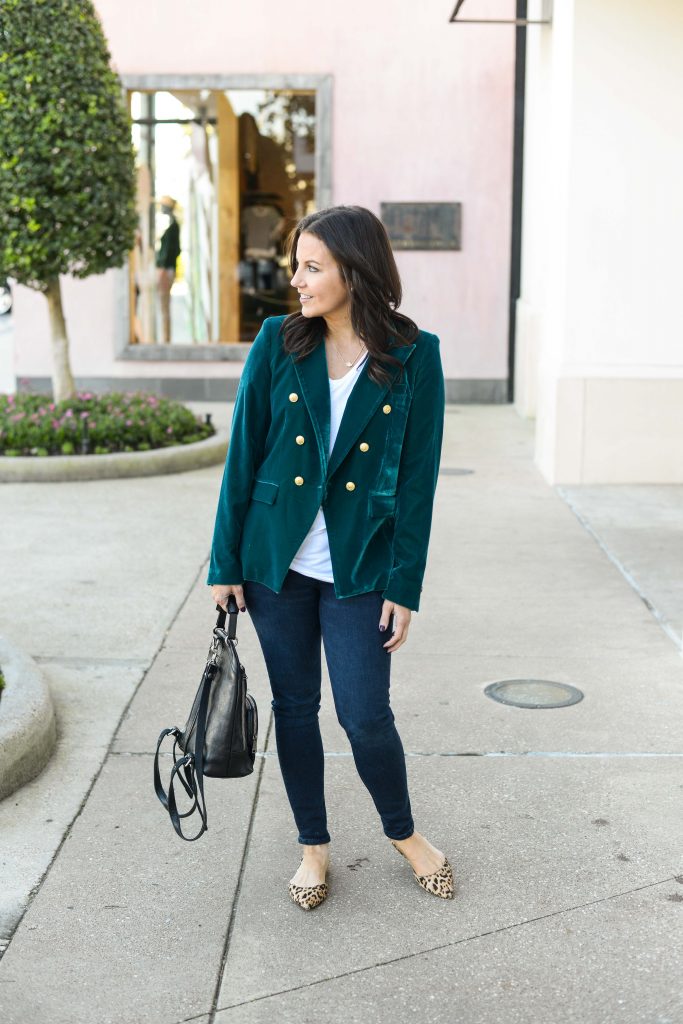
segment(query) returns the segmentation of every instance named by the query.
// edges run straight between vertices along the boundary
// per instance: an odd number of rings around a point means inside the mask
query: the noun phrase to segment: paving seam
[[[51,664],[78,667],[88,667],[92,665],[100,665],[112,667],[149,667],[156,656],[156,652],[151,658],[118,658],[89,656],[68,656],[32,655],[33,659],[38,663],[47,665]]]
[[[683,752],[620,751],[608,752],[539,751],[495,751],[473,752],[447,752],[439,751],[415,752],[405,751],[405,757],[549,757],[588,758],[597,757],[608,758],[631,757],[683,757]],[[155,757],[155,751],[111,751],[111,756],[132,757]],[[256,751],[256,757],[261,759],[270,758],[277,758],[277,750]],[[353,756],[352,752],[342,751],[343,752],[325,751],[324,757],[342,757],[349,758]],[[159,757],[172,757],[172,753],[168,751],[164,752],[160,751]]]
[[[663,630],[679,651],[683,654],[683,636],[678,636],[645,593],[636,579],[628,570],[602,539],[586,518],[579,510],[562,487],[556,486],[556,491],[583,527],[593,538],[599,547],[612,563],[619,571],[644,604]]]
[[[164,631],[156,651],[123,709],[113,732],[101,763],[80,803],[76,812],[67,827],[47,867],[37,883],[29,891],[27,903],[15,924],[9,937],[0,949],[0,962],[9,947],[28,910],[59,855],[76,822],[83,811],[94,787],[99,779],[110,756],[115,753],[112,749],[122,724],[132,703],[163,648],[169,633],[187,602],[202,574],[206,569],[207,561],[203,560],[185,596],[179,604],[171,620],[170,624]]]
[[[532,918],[452,941],[404,955],[303,984],[292,988],[262,995],[237,1003],[218,1008],[218,1012],[252,1004],[262,1000],[280,996],[383,967],[392,965],[412,958],[511,930],[549,918],[563,915],[571,912],[615,899],[637,892],[663,885],[682,877],[672,875],[660,880],[574,906],[565,908]],[[197,1017],[190,1017],[174,1024],[183,1024]]]
[[[200,1020],[208,1016],[208,1011],[204,1011],[204,1012],[184,1018],[180,1021],[174,1021],[173,1024],[185,1024],[192,1021]]]
[[[259,800],[261,783],[265,769],[265,758],[262,758],[259,766],[253,801],[248,825],[243,848],[243,852],[233,897],[227,931],[210,1009],[208,1013],[208,1024],[214,1024],[215,1016],[218,1011],[217,1004],[229,953],[230,946],[236,918],[236,914],[242,890],[242,883]],[[273,711],[271,707],[266,729],[265,740],[265,747],[267,748],[273,725]],[[189,1019],[195,1019],[205,1014],[201,1014]]]

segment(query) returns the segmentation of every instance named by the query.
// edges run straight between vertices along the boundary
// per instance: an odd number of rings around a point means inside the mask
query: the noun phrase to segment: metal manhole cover
[[[538,679],[511,679],[494,682],[486,686],[483,693],[497,701],[504,704],[527,708],[556,708],[572,705],[582,700],[584,695],[579,689],[571,685],[554,681]]]

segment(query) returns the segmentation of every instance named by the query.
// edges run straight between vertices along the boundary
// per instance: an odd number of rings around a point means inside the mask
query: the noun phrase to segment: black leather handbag
[[[225,629],[226,611],[217,604],[218,617],[204,671],[185,728],[182,732],[176,727],[163,729],[158,739],[154,763],[154,787],[157,796],[168,812],[175,831],[183,839],[194,842],[208,829],[203,776],[222,778],[245,777],[253,772],[257,744],[258,726],[257,706],[254,697],[247,691],[247,676],[237,654],[236,624],[238,612],[235,596],[231,593],[228,600],[229,627]],[[174,761],[167,794],[163,789],[159,769],[160,746],[168,733],[174,736],[172,757]],[[180,819],[192,814],[197,810],[202,822],[197,834],[190,837],[183,834]],[[176,775],[192,802],[190,809],[182,813],[178,812],[174,789]],[[176,747],[184,753],[176,759]]]

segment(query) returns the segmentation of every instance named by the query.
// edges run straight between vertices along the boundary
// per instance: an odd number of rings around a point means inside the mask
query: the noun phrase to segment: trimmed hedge
[[[215,435],[215,427],[204,422],[182,403],[144,392],[115,392],[99,395],[86,391],[77,393],[76,397],[57,403],[51,402],[48,396],[31,393],[0,395],[0,456],[45,456],[140,451],[196,442]],[[82,448],[84,439],[88,442],[87,449]]]
[[[102,26],[92,0],[1,0],[0,11],[0,272],[43,293],[50,281],[65,273],[81,279],[122,265],[133,246],[138,217],[135,206],[137,183],[130,119]]]

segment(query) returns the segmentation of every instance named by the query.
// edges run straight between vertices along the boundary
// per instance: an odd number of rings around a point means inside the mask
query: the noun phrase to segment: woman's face
[[[342,278],[338,265],[325,244],[317,237],[307,232],[302,232],[298,240],[296,252],[297,270],[290,283],[299,291],[301,310],[305,317],[327,316],[346,311],[349,298],[347,288]]]

